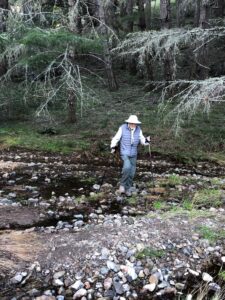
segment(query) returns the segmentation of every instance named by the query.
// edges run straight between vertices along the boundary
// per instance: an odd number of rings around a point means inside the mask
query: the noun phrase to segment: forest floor
[[[59,154],[14,148],[1,150],[0,155],[0,257],[0,300],[15,299],[59,300],[68,299],[187,299],[195,299],[208,299],[215,294],[222,300],[224,296],[225,224],[224,210],[225,206],[225,167],[205,160],[189,165],[154,154],[152,164],[145,153],[141,154],[138,161],[136,178],[131,197],[120,196],[116,195],[122,165],[112,156],[96,156],[90,153]]]

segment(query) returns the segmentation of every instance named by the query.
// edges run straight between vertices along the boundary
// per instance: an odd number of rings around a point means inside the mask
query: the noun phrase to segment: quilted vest
[[[133,142],[131,145],[131,130],[128,125],[129,124],[124,124],[121,126],[122,130],[122,136],[120,142],[120,154],[123,155],[133,156],[137,156],[137,147],[139,143],[140,132],[140,128],[141,127],[137,126],[134,132],[133,138]]]

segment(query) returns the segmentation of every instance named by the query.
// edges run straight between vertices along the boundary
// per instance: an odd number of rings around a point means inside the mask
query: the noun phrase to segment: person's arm
[[[113,138],[111,142],[111,146],[110,147],[111,149],[116,147],[122,136],[122,128],[120,127],[117,132],[115,136]]]
[[[145,146],[150,144],[150,136],[149,136],[145,138],[142,132],[142,130],[140,130],[140,133],[139,138],[142,145],[146,145]]]

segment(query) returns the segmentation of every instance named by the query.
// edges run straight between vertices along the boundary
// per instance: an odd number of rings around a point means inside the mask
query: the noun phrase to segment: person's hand
[[[111,148],[111,154],[114,154],[115,152],[115,148]]]
[[[146,140],[149,144],[151,141],[151,137],[149,135],[147,138],[146,136]]]

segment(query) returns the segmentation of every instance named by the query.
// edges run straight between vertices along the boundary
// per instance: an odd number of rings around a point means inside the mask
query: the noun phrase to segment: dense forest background
[[[92,144],[101,136],[108,140],[118,126],[131,113],[138,114],[143,123],[143,128],[154,136],[155,150],[166,152],[190,152],[190,148],[195,144],[194,150],[204,147],[204,152],[214,153],[218,159],[224,151],[225,131],[224,127],[225,67],[225,29],[224,25],[225,1],[221,0],[111,0],[0,0],[0,116],[2,124],[1,140],[10,144],[27,144],[33,137],[33,133],[29,136],[31,126],[36,126],[34,132],[42,133],[49,129],[49,133],[57,133],[58,129],[63,134],[74,132],[81,134],[75,138],[84,149],[88,139]],[[74,147],[71,137],[62,145],[67,148]],[[9,122],[15,122],[22,135],[18,141],[18,130],[15,134],[15,124],[11,126]],[[53,148],[63,141],[61,136],[60,141],[56,140]],[[28,128],[20,123],[25,121],[29,122]],[[179,138],[173,135],[182,132]],[[104,148],[99,141],[97,147]],[[3,135],[10,132],[10,138]]]

